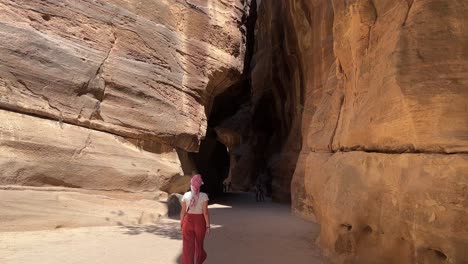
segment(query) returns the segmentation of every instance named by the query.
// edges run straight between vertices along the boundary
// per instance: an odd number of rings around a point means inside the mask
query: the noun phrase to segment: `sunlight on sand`
[[[223,205],[219,204],[213,204],[209,206],[210,209],[221,208],[232,208],[232,206]]]

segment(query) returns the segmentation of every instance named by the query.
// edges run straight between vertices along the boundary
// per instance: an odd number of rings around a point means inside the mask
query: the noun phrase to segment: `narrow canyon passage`
[[[165,219],[154,225],[87,227],[25,232],[0,232],[0,258],[3,264],[22,264],[26,263],[43,264],[126,264],[130,263],[147,264],[154,263],[167,264],[178,263],[181,252],[181,235],[178,228],[179,221]],[[208,254],[207,264],[215,264],[266,263],[270,264],[301,263],[317,264],[326,263],[313,243],[319,232],[319,227],[291,215],[289,206],[269,202],[255,203],[253,194],[245,193],[230,193],[210,206],[213,229],[211,235],[205,240]]]
[[[177,222],[167,219],[168,207],[190,188],[190,177],[199,172],[205,181],[202,191],[209,193],[212,203],[214,234],[207,241],[210,263],[312,263],[321,261],[318,249],[335,264],[468,264],[468,66],[468,0],[61,0],[0,0],[0,264],[61,263],[176,263],[182,246]],[[261,187],[271,202],[255,204],[252,191]],[[230,183],[236,195],[223,195],[223,183]]]

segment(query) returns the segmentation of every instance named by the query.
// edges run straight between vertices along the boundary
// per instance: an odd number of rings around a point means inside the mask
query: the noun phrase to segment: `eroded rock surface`
[[[39,186],[60,186],[100,190],[150,191],[154,191],[170,183],[172,178],[183,174],[177,154],[173,148],[165,145],[145,146],[145,141],[137,142],[118,136],[69,124],[60,124],[55,121],[38,118],[8,111],[0,110],[0,119],[7,122],[0,122],[0,165],[1,171],[0,184]]]
[[[414,154],[403,154],[393,155],[352,151],[354,152],[322,153],[312,153],[307,156],[305,163],[305,177],[301,179],[297,178],[295,184],[304,184],[309,204],[313,209],[313,213],[322,224],[322,231],[320,241],[322,246],[341,261],[352,259],[355,263],[371,263],[378,259],[383,263],[441,263],[445,261],[449,263],[462,263],[467,260],[466,250],[468,242],[466,187],[468,180],[468,155]]]
[[[458,1],[428,0],[415,1],[325,0],[308,1],[294,0],[286,2],[261,1],[257,30],[257,50],[252,79],[254,102],[259,109],[265,105],[261,100],[255,102],[255,95],[263,95],[265,89],[271,89],[272,93],[267,100],[273,106],[261,120],[275,124],[275,133],[282,130],[282,141],[272,140],[259,148],[271,151],[275,144],[283,146],[267,158],[280,169],[274,169],[272,181],[281,183],[276,185],[276,190],[287,194],[288,187],[286,179],[291,176],[282,164],[296,164],[291,186],[293,212],[321,224],[320,244],[337,263],[464,263],[468,258],[465,252],[468,240],[465,220],[468,216],[466,200],[468,179],[467,155],[468,139],[467,88],[467,22],[468,6]],[[294,151],[291,142],[298,141],[302,144],[302,149]],[[294,120],[299,120],[299,125],[294,125]],[[283,36],[275,40],[274,35]]]
[[[372,1],[366,0],[347,5],[344,1],[333,1],[335,13],[334,32],[335,41],[334,50],[345,88],[342,114],[333,143],[333,149],[359,149],[383,151],[395,151],[453,153],[468,152],[468,117],[466,111],[468,92],[466,88],[468,81],[468,52],[468,31],[464,30],[468,24],[465,19],[468,9],[467,4],[456,1],[427,0],[421,1]]]
[[[207,117],[214,97],[241,77],[245,52],[245,21],[247,16],[249,1],[234,0],[216,1],[115,1],[0,0],[0,108],[11,112],[2,111],[0,138],[4,165],[0,169],[1,182],[20,184],[52,184],[91,188],[141,190],[157,188],[167,183],[168,179],[182,173],[174,148],[184,151],[197,151],[207,129]],[[142,143],[146,146],[159,146],[155,149],[134,146]],[[170,152],[168,159],[159,152]],[[21,116],[12,112],[29,115]]]

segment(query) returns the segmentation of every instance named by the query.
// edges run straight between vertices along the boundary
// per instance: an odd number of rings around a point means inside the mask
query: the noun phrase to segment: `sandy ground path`
[[[140,264],[159,263],[164,264],[179,263],[181,251],[181,238],[178,221],[165,219],[154,225],[85,227],[79,228],[21,232],[6,232],[0,233],[0,263],[7,264],[116,264]],[[291,215],[289,206],[270,203],[255,203],[252,194],[231,194],[222,201],[218,201],[210,207],[213,229],[211,234],[206,240],[206,249],[208,253],[208,260],[204,263],[211,264],[267,263],[271,264],[282,263],[326,263],[313,243],[318,234],[318,226],[300,219]]]

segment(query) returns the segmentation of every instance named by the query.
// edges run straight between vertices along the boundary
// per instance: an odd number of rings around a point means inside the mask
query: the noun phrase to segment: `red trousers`
[[[204,239],[206,232],[206,223],[203,214],[186,214],[183,223],[182,231],[183,237],[183,243],[182,264],[201,264],[207,259],[207,255],[204,249]]]

